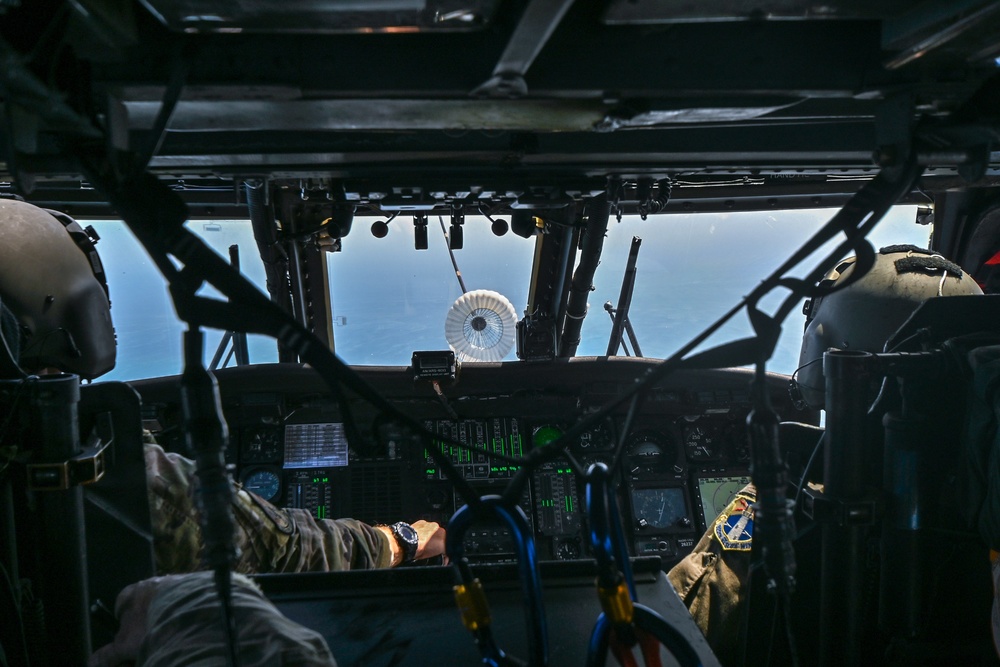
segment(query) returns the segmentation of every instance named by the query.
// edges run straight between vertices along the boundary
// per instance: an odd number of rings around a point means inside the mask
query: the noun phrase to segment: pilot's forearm
[[[318,520],[302,509],[280,509],[241,488],[235,495],[233,506],[237,527],[235,538],[241,552],[235,570],[246,573],[316,571],[388,567],[392,562],[390,539],[377,529],[352,519]],[[204,569],[201,560],[202,540],[195,497],[196,467],[193,461],[173,453],[168,454],[156,444],[147,444],[145,453],[157,566],[160,574],[189,572]]]
[[[278,509],[258,497],[241,490],[237,494],[234,506],[238,527],[237,539],[241,552],[237,569],[243,572],[282,572],[323,571],[390,567],[392,555],[388,538],[378,529],[353,519],[319,520],[303,509]]]

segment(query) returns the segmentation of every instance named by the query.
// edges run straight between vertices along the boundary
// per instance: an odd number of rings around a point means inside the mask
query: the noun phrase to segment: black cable
[[[819,451],[821,451],[825,436],[825,430],[820,436],[812,450],[797,484],[794,505],[797,509],[801,493],[807,481],[808,474]],[[774,630],[777,624],[779,609],[786,608],[783,619],[786,624],[786,634],[790,635],[793,631],[789,623],[788,610],[790,606],[775,601],[771,626],[772,632],[768,640],[767,660],[764,664],[770,664],[775,637]],[[749,624],[749,603],[743,608],[741,626],[741,635],[746,642]],[[793,541],[797,541],[816,528],[814,523],[807,527],[797,531]],[[798,661],[797,651],[793,648],[796,644],[793,636],[786,636],[793,660]],[[751,564],[746,586],[747,590],[753,572],[759,569],[762,564],[761,560]],[[741,591],[741,598],[746,599],[749,590]]]
[[[442,216],[438,215],[439,224],[440,224],[443,236],[446,241],[446,245],[453,268],[463,294],[467,293],[468,291],[465,284],[451,245]]]
[[[170,76],[164,96],[161,102],[159,111],[152,127],[145,151],[141,154],[136,155],[134,168],[138,171],[144,171],[159,151],[165,138],[168,124],[183,91],[190,67],[190,62],[193,58],[195,42],[182,40],[175,45],[175,52],[172,58],[172,64]]]
[[[483,203],[481,202],[477,204],[478,212],[488,220],[492,224],[496,224],[497,220],[492,217],[493,211],[492,207],[489,213],[483,210]]]
[[[22,396],[26,387],[30,384],[39,381],[38,375],[29,375],[19,381],[17,390],[12,398],[7,414],[0,428],[0,445],[6,440],[7,431],[13,418],[17,413],[16,407],[18,402]],[[0,474],[4,471],[12,459],[7,459],[0,467]]]
[[[29,659],[27,664],[31,666],[48,667],[51,663],[51,657],[52,649],[46,616],[46,610],[42,600],[32,587],[31,581],[22,579],[21,587],[21,607],[20,612]]]
[[[796,493],[794,499],[794,505],[797,509],[801,494],[806,484],[809,472],[818,453],[821,449],[825,439],[825,431],[823,431],[820,436],[809,457],[806,463],[796,489]]]
[[[65,38],[66,31],[65,26],[70,7],[70,3],[62,3],[52,14],[49,22],[44,29],[41,35],[35,40],[31,50],[24,58],[25,63],[33,63],[40,53],[47,51],[51,57],[57,52],[58,46],[54,47],[47,43],[52,35],[58,33],[60,36],[60,41]]]
[[[802,387],[818,392],[824,391],[824,387],[818,387],[811,385],[803,385],[798,378],[799,372],[812,365],[818,363],[822,363],[822,355],[796,368],[791,375],[789,383],[789,389],[792,399],[794,407],[799,410],[804,410],[810,407],[801,390]]]
[[[29,357],[32,352],[43,347],[51,337],[61,334],[65,336],[68,347],[68,353],[73,357],[78,357],[82,356],[78,346],[70,331],[63,327],[59,327],[48,330],[40,336],[36,336],[29,338],[27,342],[21,349],[19,356],[21,359]]]
[[[27,639],[25,635],[24,622],[18,600],[18,593],[4,564],[0,560],[0,607],[3,611],[4,625],[3,629],[0,633],[0,656],[13,661],[9,663],[13,667],[29,665]],[[16,645],[3,645],[2,638],[13,640]]]
[[[202,358],[204,348],[202,330],[195,324],[184,333],[184,348],[185,366],[181,378],[181,403],[183,414],[185,439],[195,458],[198,483],[197,498],[203,538],[205,563],[214,573],[214,580],[220,603],[220,613],[229,667],[239,667],[238,634],[235,627],[232,603],[232,569],[239,553],[233,538],[237,529],[232,507],[234,488],[224,460],[228,434],[221,407],[217,384],[214,377],[203,367]]]
[[[776,601],[771,613],[771,621],[768,627],[770,631],[768,635],[768,647],[766,656],[765,665],[769,665],[773,664],[774,649],[776,637],[775,637],[778,625],[779,616],[779,612],[781,609],[781,605]]]
[[[791,602],[790,597],[787,593],[783,595],[778,594],[781,601],[780,607],[783,611],[785,630],[785,635],[789,650],[792,667],[798,667],[799,661],[796,642],[791,621]]]
[[[609,466],[612,475],[614,475],[620,467],[627,440],[630,433],[633,420],[638,409],[639,401],[639,394],[636,394],[633,398],[625,418],[621,432],[619,436],[611,466]]]

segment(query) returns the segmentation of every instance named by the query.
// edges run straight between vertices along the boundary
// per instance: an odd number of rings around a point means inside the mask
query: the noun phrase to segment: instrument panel
[[[357,372],[390,403],[438,437],[429,442],[397,419],[347,391],[335,399],[322,379],[308,367],[286,364],[240,367],[216,372],[230,437],[227,459],[242,486],[279,506],[305,508],[318,519],[352,517],[371,523],[424,519],[445,523],[465,502],[428,448],[436,448],[478,495],[501,495],[522,468],[523,456],[548,445],[623,392],[655,365],[655,361],[631,358],[577,358],[552,362],[465,365],[457,381],[437,391],[404,367],[360,368]],[[600,460],[611,467],[624,529],[633,555],[659,555],[667,568],[690,551],[700,534],[739,489],[749,483],[750,454],[743,425],[750,410],[750,371],[732,369],[677,372],[647,391],[630,415],[627,403],[573,438],[565,454],[532,469],[518,501],[531,526],[540,560],[570,560],[588,557],[584,485],[579,473]],[[180,428],[179,377],[134,382],[143,399],[145,424],[166,448],[184,452]],[[475,525],[466,533],[465,550],[472,562],[505,562],[515,560],[514,542],[503,525]],[[782,420],[817,423],[817,413],[796,411],[787,395],[787,376],[769,376],[771,399]]]

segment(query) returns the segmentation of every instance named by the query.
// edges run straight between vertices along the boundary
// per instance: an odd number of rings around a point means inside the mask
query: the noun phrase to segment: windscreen
[[[578,356],[604,356],[613,324],[603,304],[617,305],[632,236],[642,239],[629,318],[644,357],[666,358],[729,309],[833,216],[835,209],[687,214],[611,219],[577,352]],[[449,308],[462,293],[443,233],[430,224],[427,250],[415,250],[413,224],[402,215],[392,221],[385,238],[374,238],[360,218],[338,251],[328,257],[333,335],[337,354],[351,365],[409,365],[414,350],[448,350],[444,325]],[[165,282],[123,222],[94,221],[101,238],[98,248],[108,274],[113,320],[119,344],[117,367],[103,379],[127,380],[176,374],[182,370],[181,335],[186,326],[177,319]],[[510,233],[498,238],[485,217],[469,216],[464,225],[464,247],[453,253],[468,290],[489,289],[506,296],[520,319],[526,308],[535,242]],[[231,244],[240,247],[241,272],[264,292],[265,278],[248,219],[216,222],[190,221],[187,226],[225,257]],[[915,224],[915,206],[895,206],[869,236],[874,247],[907,243],[927,248],[930,227]],[[796,309],[786,321],[768,370],[790,374],[796,369],[804,317]],[[273,339],[249,336],[250,363],[276,362],[278,349]],[[702,349],[753,333],[742,314],[703,344]],[[225,341],[225,331],[207,331],[205,357],[206,366]],[[760,304],[769,313],[787,294],[780,290]],[[515,349],[504,360],[517,360]],[[235,363],[222,358],[220,366]]]

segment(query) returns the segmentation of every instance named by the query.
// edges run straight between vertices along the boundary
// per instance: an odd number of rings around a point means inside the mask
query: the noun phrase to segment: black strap
[[[102,287],[106,296],[110,297],[106,274],[96,249],[96,235],[94,238],[74,219],[70,216],[57,210],[42,209],[57,219],[65,228],[76,245],[86,256],[92,272]],[[91,226],[88,230],[93,231]]]
[[[895,261],[895,265],[897,272],[901,274],[905,273],[916,272],[924,273],[938,271],[943,271],[958,278],[962,277],[963,273],[962,269],[956,264],[938,255],[926,256],[928,255],[918,255],[901,258]]]
[[[14,314],[0,301],[0,379],[17,379],[25,377],[26,373],[18,365],[21,337],[19,322]]]
[[[879,253],[882,254],[888,254],[902,252],[923,254],[928,255],[933,253],[927,249],[910,244],[896,244],[880,248]]]

